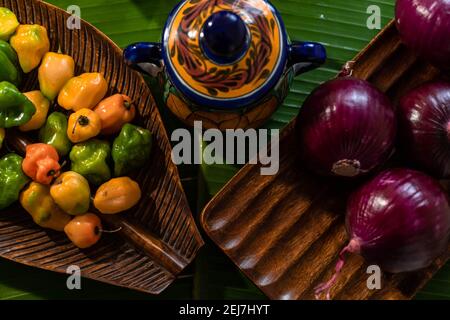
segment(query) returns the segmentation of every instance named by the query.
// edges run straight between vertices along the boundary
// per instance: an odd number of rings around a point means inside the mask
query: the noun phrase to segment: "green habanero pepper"
[[[6,41],[0,40],[0,81],[7,81],[17,86],[20,84],[21,76],[18,66],[18,59],[16,54],[12,48]]]
[[[22,125],[28,122],[36,112],[36,109],[32,102],[24,95],[12,84],[5,81],[0,83],[0,128],[8,128]]]
[[[122,129],[118,137],[114,141],[112,151],[112,157],[114,161],[114,173],[116,177],[124,176],[134,169],[144,166],[150,157],[152,146],[152,134],[149,130],[130,124],[125,124]]]
[[[18,57],[16,53],[9,43],[5,41],[1,40],[0,41],[0,51],[4,53],[13,64],[17,67],[19,67],[19,62]]]
[[[7,155],[0,159],[0,211],[8,207],[12,204],[19,199],[19,194],[21,190],[26,184],[29,180],[27,176],[23,173],[22,168],[22,164],[23,158],[16,154],[12,153]]]
[[[39,136],[39,141],[53,146],[61,157],[66,156],[70,152],[72,145],[67,135],[67,131],[68,123],[67,117],[62,113],[58,112],[52,112],[47,119],[46,124],[40,129]]]
[[[97,186],[107,181],[111,178],[111,172],[107,162],[110,156],[111,150],[108,142],[95,139],[75,145],[70,153],[71,166],[71,170],[80,174],[86,178],[93,185]]]

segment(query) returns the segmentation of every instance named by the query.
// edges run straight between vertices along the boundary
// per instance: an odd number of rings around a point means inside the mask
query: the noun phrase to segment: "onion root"
[[[358,254],[360,251],[360,241],[357,239],[351,239],[348,245],[340,252],[338,261],[336,262],[335,272],[329,281],[326,282],[319,285],[315,288],[315,298],[319,301],[322,294],[325,293],[326,299],[331,301],[331,288],[333,287],[337,280],[345,264],[345,257],[347,253],[354,253]]]

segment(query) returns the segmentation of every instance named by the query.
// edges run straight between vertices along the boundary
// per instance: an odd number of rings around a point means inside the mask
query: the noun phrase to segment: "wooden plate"
[[[348,240],[344,224],[346,200],[353,187],[345,187],[328,179],[315,176],[304,170],[292,152],[298,148],[295,142],[294,121],[283,132],[280,141],[280,170],[276,176],[260,176],[260,165],[246,165],[206,207],[201,218],[202,226],[210,237],[259,288],[272,299],[314,299],[314,287],[330,278],[333,273],[338,254]],[[439,71],[421,60],[401,43],[393,21],[355,58],[353,75],[371,82],[385,92],[395,101],[408,90],[424,82],[440,76]],[[333,299],[410,299],[448,259],[447,253],[426,270],[409,274],[383,275],[381,290],[369,290],[366,285],[368,277],[367,266],[361,257],[355,255],[349,256],[339,279],[332,291]]]
[[[176,278],[177,274],[193,260],[203,243],[196,226],[183,191],[176,166],[171,162],[171,147],[159,113],[149,89],[141,76],[123,63],[121,50],[108,38],[88,23],[82,21],[80,30],[69,30],[66,26],[66,22],[69,17],[67,13],[51,5],[35,0],[0,0],[0,6],[12,9],[21,23],[35,23],[47,27],[51,41],[51,51],[61,51],[72,56],[76,63],[76,74],[87,72],[101,72],[110,84],[109,94],[120,92],[129,95],[138,107],[140,115],[139,123],[153,132],[155,138],[153,154],[150,163],[135,176],[143,191],[143,197],[138,206],[124,215],[111,217],[104,217],[113,227],[118,226],[122,227],[120,234],[104,235],[102,240],[91,249],[81,250],[73,246],[63,234],[44,230],[34,224],[28,214],[18,205],[0,213],[0,256],[24,264],[48,270],[65,273],[68,266],[75,265],[80,266],[82,276],[117,285],[155,294],[160,293]],[[35,71],[26,77],[22,92],[38,89],[37,72]]]

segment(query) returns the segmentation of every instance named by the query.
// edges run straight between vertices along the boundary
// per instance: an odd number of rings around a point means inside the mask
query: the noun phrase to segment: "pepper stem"
[[[76,129],[77,125],[83,126],[88,126],[90,122],[89,118],[87,116],[81,115],[80,115],[77,120],[74,124],[72,132],[72,134],[75,134]]]
[[[82,126],[86,126],[89,125],[90,120],[89,119],[87,116],[81,115],[80,117],[79,115],[78,121],[77,119],[78,124]]]
[[[130,109],[133,103],[128,101],[124,101],[124,106],[127,110],[131,110]]]
[[[345,248],[340,252],[338,261],[336,262],[335,272],[330,280],[317,286],[315,289],[315,297],[318,301],[323,292],[326,294],[326,300],[330,300],[331,294],[330,296],[331,289],[336,283],[342,269],[343,269],[345,262],[345,255],[348,253],[360,253],[360,244],[359,240],[353,238]]]
[[[109,233],[111,234],[119,232],[122,230],[122,227],[118,227],[117,229],[113,230],[99,230],[103,233]]]
[[[65,159],[62,164],[60,166],[61,168],[65,167],[68,163],[67,159],[66,161]]]

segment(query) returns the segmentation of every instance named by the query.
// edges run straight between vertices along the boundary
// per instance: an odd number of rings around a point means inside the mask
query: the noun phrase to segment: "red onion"
[[[450,0],[397,0],[396,9],[396,18],[397,28],[404,43],[441,68],[450,70]]]
[[[336,268],[336,273],[330,281],[317,287],[317,295],[326,292],[328,297],[331,288],[344,265],[344,257],[346,253],[357,253],[362,255],[368,263],[377,265],[384,271],[394,273],[413,271],[427,267],[447,248],[450,232],[450,209],[447,197],[438,183],[430,177],[422,173],[407,169],[391,169],[380,174],[353,194],[350,198],[347,209],[346,226],[350,239],[349,245],[342,250]]]
[[[410,158],[426,170],[440,178],[450,178],[450,83],[440,82],[435,82],[426,84],[408,93],[400,102],[399,111],[398,115],[400,128],[400,146]]]
[[[386,96],[376,88],[366,81],[350,77],[342,77],[330,81],[320,86],[308,97],[300,111],[297,123],[297,131],[299,136],[303,159],[309,168],[321,174],[354,177],[368,172],[386,161],[393,152],[396,129],[396,122],[394,109]]]

